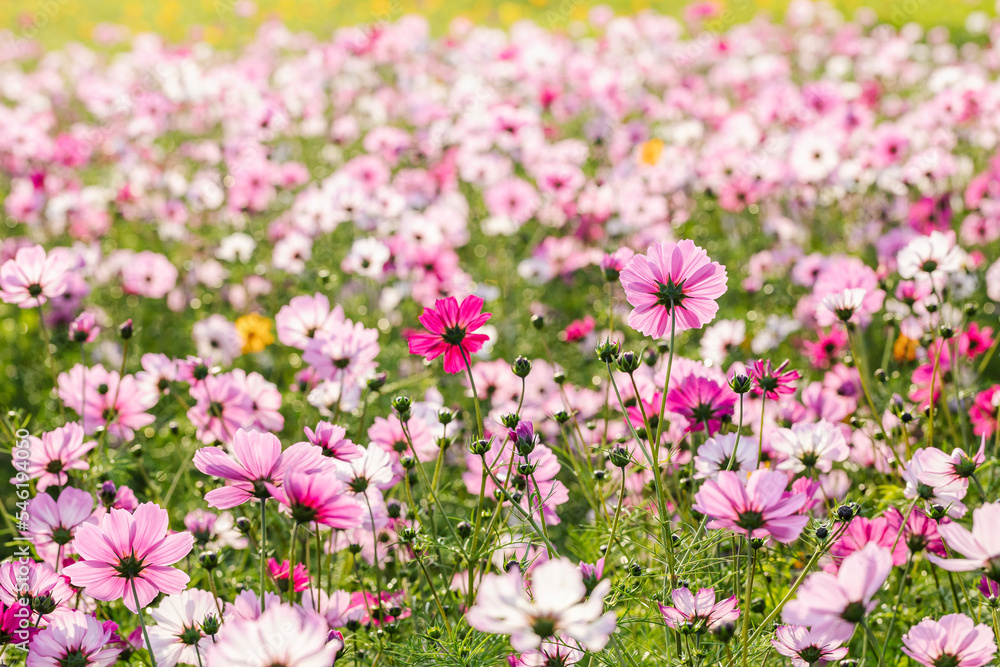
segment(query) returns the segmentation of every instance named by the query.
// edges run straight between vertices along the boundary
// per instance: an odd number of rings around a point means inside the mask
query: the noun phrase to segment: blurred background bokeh
[[[277,16],[291,28],[326,33],[340,26],[392,21],[405,14],[420,14],[428,18],[435,33],[443,32],[454,18],[461,17],[482,24],[504,26],[528,18],[549,29],[569,28],[597,4],[606,4],[620,14],[632,14],[650,8],[669,14],[682,14],[686,2],[675,0],[667,2],[652,0],[612,0],[600,3],[592,0],[173,0],[0,0],[0,28],[7,28],[17,37],[36,39],[46,46],[57,46],[73,40],[91,42],[96,35],[113,41],[124,26],[130,33],[155,32],[173,41],[203,40],[220,46],[238,45],[251,37],[259,24]],[[873,9],[879,19],[899,26],[912,21],[928,26],[945,26],[959,34],[965,31],[967,22],[982,13],[993,15],[996,10],[994,0],[836,0],[832,3],[848,17],[864,6]],[[779,18],[788,0],[721,0],[725,23],[740,23],[763,11]]]

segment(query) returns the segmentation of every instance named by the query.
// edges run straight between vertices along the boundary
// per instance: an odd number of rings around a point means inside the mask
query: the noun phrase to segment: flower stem
[[[747,542],[750,553],[750,562],[744,598],[742,634],[741,636],[742,652],[742,666],[747,667],[748,663],[749,644],[748,637],[750,611],[755,569],[756,555],[756,551],[750,543],[749,536]]]
[[[48,329],[45,323],[41,303],[39,303],[37,307],[40,327],[43,334],[43,342],[50,371],[53,385],[52,390],[56,392],[61,417],[63,422],[66,422],[64,407],[61,400],[58,396],[58,385],[55,361],[50,348],[50,338]],[[81,415],[84,408],[83,403],[85,403],[81,397]]]
[[[625,493],[625,487],[626,475],[625,468],[621,469],[622,478],[618,501],[608,542],[608,546],[605,555],[605,563],[610,564],[610,557],[616,537],[616,532],[618,525]]]
[[[290,605],[293,601],[295,590],[294,574],[295,568],[295,553],[297,530],[299,524],[293,521],[293,525],[290,538],[289,551],[289,565],[287,597],[287,601]]]
[[[266,499],[261,497],[260,502],[261,534],[259,568],[260,566],[260,603],[262,613],[265,609],[265,585],[266,581],[265,574],[266,544]]]
[[[878,665],[883,663],[885,652],[890,640],[899,609],[902,603],[902,598],[903,590],[913,562],[912,553],[907,561],[906,566],[900,578],[899,586],[893,606],[893,613],[891,617],[879,657]]]
[[[483,439],[484,427],[480,404],[471,366],[470,360],[464,349],[460,347],[472,390],[477,422],[477,435],[479,439]]]
[[[149,655],[152,667],[156,667],[156,661],[149,637],[144,620],[142,609],[138,597],[134,578],[130,578],[130,582],[136,606],[136,608],[142,632]]]

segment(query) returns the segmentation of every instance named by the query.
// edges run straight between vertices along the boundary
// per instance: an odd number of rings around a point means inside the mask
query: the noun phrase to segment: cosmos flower
[[[748,473],[758,468],[757,454],[758,444],[751,438],[741,438],[734,457],[734,449],[737,443],[737,433],[717,434],[707,439],[698,449],[694,461],[696,479],[715,478],[720,471],[729,470]]]
[[[715,529],[728,529],[745,535],[749,538],[769,535],[779,542],[788,543],[796,540],[810,518],[797,512],[807,500],[805,495],[785,492],[788,478],[784,473],[765,469],[752,471],[745,480],[740,473],[729,471],[720,471],[715,479],[706,480],[695,496],[694,509],[710,518],[708,527]]]
[[[848,647],[842,645],[843,641],[831,638],[824,630],[809,629],[805,627],[784,625],[775,630],[775,638],[770,642],[778,653],[791,659],[793,667],[811,667],[817,664],[824,664],[842,659],[848,654]]]
[[[143,503],[132,513],[118,509],[112,509],[102,517],[100,525],[84,524],[78,528],[74,545],[82,560],[67,567],[65,571],[74,586],[85,589],[86,594],[98,600],[111,601],[122,599],[126,607],[135,614],[139,607],[145,607],[161,592],[169,594],[180,593],[189,581],[187,574],[170,566],[189,553],[193,545],[193,536],[188,532],[168,534],[168,512],[154,503]]]
[[[39,492],[44,491],[49,486],[65,486],[69,479],[69,471],[78,470],[89,470],[89,465],[85,459],[86,454],[97,445],[94,441],[84,442],[84,430],[77,422],[71,422],[43,434],[40,439],[34,436],[29,436],[30,450],[27,473],[29,478],[37,480],[36,487]]]
[[[69,274],[75,262],[72,254],[67,248],[55,248],[47,253],[41,245],[21,247],[13,257],[0,265],[0,297],[4,302],[17,305],[21,308],[34,308],[63,295],[68,289]]]
[[[786,360],[779,365],[773,368],[770,360],[759,359],[752,362],[748,369],[750,376],[754,380],[753,393],[758,396],[763,396],[771,400],[777,400],[780,396],[794,393],[796,380],[800,379],[801,375],[797,370],[787,368],[790,362]]]
[[[952,665],[956,667],[981,667],[991,662],[997,651],[992,629],[986,624],[977,624],[965,614],[948,614],[937,620],[926,618],[909,629],[902,637],[903,644],[902,651],[916,662],[927,667],[940,667],[944,665]]]
[[[28,504],[27,532],[32,538],[32,542],[41,555],[55,564],[57,568],[62,565],[56,561],[57,552],[61,551],[64,556],[68,554],[67,548],[80,526],[89,519],[94,505],[93,497],[88,492],[71,487],[65,487],[60,492],[57,500],[47,493],[37,495]]]
[[[436,300],[434,308],[427,308],[418,320],[428,329],[427,333],[417,333],[409,336],[408,343],[410,353],[424,356],[426,360],[430,361],[444,354],[444,369],[446,373],[454,374],[465,370],[467,364],[471,363],[471,355],[479,351],[488,340],[488,335],[473,333],[481,328],[491,317],[491,313],[482,313],[483,300],[471,294],[460,303],[453,297]]]
[[[740,617],[740,611],[737,607],[738,602],[735,595],[716,603],[716,594],[714,588],[700,588],[696,594],[692,594],[686,587],[673,589],[671,596],[674,606],[669,607],[661,603],[659,608],[667,625],[673,629],[690,628],[696,631],[704,629],[711,630],[724,623],[733,622]]]
[[[942,558],[932,554],[927,555],[929,560],[944,569],[955,572],[970,571],[983,568],[989,578],[1000,583],[1000,532],[1000,502],[984,504],[973,511],[973,526],[971,531],[957,522],[939,523],[938,531],[951,549],[966,557],[964,558]]]
[[[225,665],[229,667],[329,667],[344,643],[338,639],[329,640],[329,631],[326,620],[318,614],[309,610],[284,604],[272,604],[256,619],[236,617],[227,620],[207,652],[205,665]]]
[[[121,649],[111,643],[115,626],[103,624],[94,617],[75,610],[73,610],[52,619],[47,627],[39,632],[32,638],[26,660],[26,667],[63,667],[70,665],[77,667],[108,667],[116,662]]]
[[[346,487],[332,471],[311,474],[295,471],[289,471],[282,480],[282,486],[278,488],[269,483],[265,483],[271,493],[279,502],[290,510],[292,518],[298,524],[314,523],[322,524],[335,529],[347,529],[355,527],[360,523],[363,513],[362,507],[355,499],[353,494],[346,492]]]
[[[588,597],[581,573],[568,559],[560,558],[542,563],[532,572],[530,596],[519,568],[515,568],[503,575],[487,574],[480,585],[474,606],[465,615],[471,626],[483,632],[509,635],[511,644],[518,652],[538,648],[542,641],[558,636],[571,638],[589,650],[596,651],[604,647],[615,627],[615,612],[603,612],[604,598],[610,590],[612,584],[607,580],[600,582]]]
[[[309,443],[322,449],[322,455],[344,461],[348,461],[363,456],[363,449],[347,438],[346,428],[320,420],[314,430],[307,426],[303,428]]]
[[[873,598],[881,588],[892,569],[892,558],[889,550],[874,543],[869,543],[862,549],[846,557],[836,575],[826,572],[816,572],[809,575],[799,589],[796,598],[785,605],[781,616],[786,623],[808,626],[824,634],[832,640],[848,641],[854,633],[855,625],[861,622],[877,603]]]
[[[669,390],[666,401],[666,408],[670,411],[683,416],[687,421],[686,432],[706,431],[709,436],[719,431],[723,422],[731,419],[737,398],[727,385],[699,375],[689,374]]]
[[[195,589],[190,589],[174,595],[167,595],[156,609],[152,610],[151,615],[156,625],[148,628],[150,642],[158,667],[173,667],[179,663],[196,666],[204,655],[213,641],[203,631],[201,626],[209,616],[218,616],[215,598],[211,592]]]
[[[796,423],[789,429],[783,428],[773,431],[770,436],[769,443],[772,449],[787,457],[776,466],[781,470],[790,470],[796,474],[814,468],[824,473],[830,473],[833,463],[845,461],[851,453],[842,430],[836,425],[824,420],[814,423]]]
[[[628,319],[629,326],[645,335],[659,339],[672,329],[679,331],[694,328],[700,328],[713,319],[718,309],[717,299],[727,291],[727,276],[725,267],[709,260],[706,252],[688,239],[676,243],[669,241],[657,243],[649,247],[646,254],[636,254],[621,271],[620,279],[628,301],[634,308]]]

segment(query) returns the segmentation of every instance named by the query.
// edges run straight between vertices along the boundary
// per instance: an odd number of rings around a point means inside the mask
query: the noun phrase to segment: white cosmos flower
[[[149,637],[158,667],[173,667],[179,663],[194,665],[199,665],[199,651],[202,662],[212,641],[202,630],[202,624],[209,615],[214,615],[218,621],[218,612],[213,595],[209,592],[197,589],[190,589],[178,594],[167,596],[151,614],[157,625],[148,629]]]

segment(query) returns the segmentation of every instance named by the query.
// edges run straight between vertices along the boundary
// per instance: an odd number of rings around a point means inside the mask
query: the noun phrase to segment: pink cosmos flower
[[[227,479],[230,483],[226,486],[208,491],[204,497],[209,506],[220,509],[229,509],[255,499],[263,500],[272,496],[272,489],[281,483],[283,473],[288,469],[298,468],[305,472],[317,470],[322,466],[323,456],[308,443],[299,443],[282,452],[280,440],[272,434],[246,430],[241,428],[233,434],[232,443],[235,460],[218,447],[205,447],[194,454],[194,466],[204,474]]]
[[[38,624],[43,624],[42,616],[50,617],[56,612],[61,612],[71,604],[74,593],[64,576],[57,574],[53,568],[47,564],[28,559],[24,561],[11,559],[0,564],[0,603],[10,606],[23,599],[39,616]]]
[[[480,585],[475,604],[466,614],[469,625],[483,632],[509,635],[511,644],[518,652],[537,648],[543,640],[558,636],[576,640],[588,650],[597,651],[604,647],[615,627],[615,612],[603,612],[604,598],[610,590],[612,584],[607,580],[599,582],[588,598],[580,570],[567,559],[559,558],[540,565],[532,572],[530,598],[520,568],[515,568],[503,575],[487,574]]]
[[[846,641],[853,635],[855,627],[877,604],[872,598],[881,588],[892,569],[892,558],[888,550],[870,542],[862,549],[846,557],[836,575],[826,572],[817,572],[809,575],[798,591],[797,597],[785,606],[782,615],[783,620],[788,623],[808,626],[825,633],[830,639]]]
[[[208,444],[218,441],[228,444],[238,429],[252,421],[253,407],[251,398],[236,382],[231,375],[208,376],[202,381],[192,386],[190,392],[196,403],[187,411],[187,416],[197,428],[197,436],[203,442]]]
[[[887,510],[885,515],[887,519],[890,532],[894,535],[898,535],[902,524],[902,530],[901,541],[914,553],[925,550],[943,558],[948,555],[938,530],[938,523],[929,517],[921,510],[914,507],[904,525],[902,513],[894,507]]]
[[[57,559],[58,553],[67,554],[68,547],[79,527],[89,519],[94,505],[93,497],[87,492],[70,486],[62,489],[57,500],[47,493],[37,495],[28,503],[27,510],[28,514],[27,531],[40,555],[54,563],[58,569],[61,564]]]
[[[100,331],[100,327],[96,323],[96,319],[93,313],[85,311],[76,317],[70,325],[69,330],[69,338],[74,342],[83,344],[93,342],[97,337]]]
[[[687,421],[686,433],[708,430],[706,435],[710,436],[718,432],[724,421],[731,419],[736,401],[736,396],[727,385],[699,375],[688,374],[667,393],[666,408],[670,411],[683,416]]]
[[[825,569],[831,572],[836,572],[840,565],[847,556],[862,549],[868,544],[874,543],[888,550],[892,550],[892,562],[893,566],[903,565],[909,556],[906,542],[901,538],[897,543],[897,538],[899,534],[899,522],[894,523],[887,517],[877,517],[873,519],[859,516],[852,520],[840,539],[831,547],[829,553],[832,561]]]
[[[362,507],[351,493],[346,492],[346,487],[335,475],[332,471],[310,474],[290,470],[283,478],[281,489],[270,483],[264,482],[270,492],[283,505],[288,507],[295,522],[301,524],[316,522],[337,529],[347,529],[359,526],[363,513]]]
[[[41,245],[19,248],[14,258],[9,259],[0,266],[0,299],[7,303],[15,304],[22,308],[34,308],[63,295],[69,287],[69,275],[75,263],[72,253],[67,248],[54,248],[48,254]]]
[[[801,375],[797,370],[787,368],[790,361],[786,360],[773,369],[770,360],[757,359],[750,364],[748,371],[753,380],[753,393],[758,396],[763,396],[771,400],[777,400],[780,396],[794,393],[796,380],[800,379]]]
[[[793,667],[810,667],[814,665],[837,661],[845,657],[849,651],[848,647],[841,646],[842,641],[830,637],[824,630],[785,625],[778,628],[775,632],[775,638],[770,642],[778,653],[790,658]]]
[[[117,371],[108,372],[100,365],[87,369],[78,364],[67,374],[60,374],[60,396],[71,393],[73,398],[65,403],[80,413],[87,434],[93,434],[101,426],[107,428],[109,434],[126,441],[133,440],[136,431],[154,422],[156,418],[148,412],[158,402],[158,394],[137,382],[133,375],[120,376]],[[86,388],[81,412],[79,391]],[[80,375],[85,373],[85,383]]]
[[[956,667],[981,667],[990,663],[997,652],[997,648],[991,628],[985,624],[977,624],[965,614],[948,614],[937,620],[926,618],[909,629],[902,637],[903,644],[902,651],[913,660],[926,667],[940,667],[944,665],[952,665]]]
[[[229,667],[328,667],[333,664],[337,653],[343,646],[343,642],[338,639],[329,640],[329,630],[325,619],[317,613],[285,604],[269,604],[266,610],[256,619],[233,617],[225,623],[205,656],[206,665],[225,665]],[[282,632],[276,632],[275,628],[281,628]]]
[[[259,373],[255,372],[247,373],[241,369],[234,369],[230,374],[234,382],[247,396],[250,400],[250,407],[253,418],[253,425],[261,430],[266,431],[280,432],[284,426],[284,418],[280,412],[282,401],[282,396],[276,385],[268,381]]]
[[[143,251],[133,255],[122,269],[123,288],[126,293],[139,295],[154,299],[160,299],[164,297],[175,287],[178,276],[178,270],[164,255],[150,251]]]
[[[40,493],[50,486],[64,486],[69,481],[68,470],[89,470],[89,465],[83,457],[97,445],[94,441],[84,442],[84,430],[77,422],[70,422],[49,432],[43,434],[41,439],[34,436],[29,436],[30,450],[27,472],[30,479],[37,479],[36,488]]]
[[[629,325],[644,335],[660,338],[673,327],[677,331],[700,327],[714,319],[718,309],[717,299],[727,290],[727,275],[725,267],[709,260],[706,252],[688,239],[676,243],[669,241],[657,243],[649,247],[645,255],[636,254],[621,271],[620,279],[628,301],[634,308],[628,319]]]
[[[692,594],[686,586],[672,590],[671,596],[675,607],[669,607],[661,603],[659,608],[667,625],[676,630],[684,628],[696,631],[711,630],[724,623],[733,622],[739,617],[741,612],[737,607],[738,601],[735,595],[716,603],[716,594],[714,588],[701,588],[696,594]]]
[[[482,313],[483,299],[471,294],[460,303],[453,297],[436,300],[434,308],[426,308],[424,312],[418,319],[427,329],[429,333],[417,333],[410,336],[408,340],[409,353],[422,355],[429,361],[444,355],[444,369],[446,373],[454,374],[465,370],[467,364],[471,364],[471,355],[481,349],[488,339],[487,335],[473,333],[485,324],[491,317],[491,313]]]
[[[311,365],[322,379],[348,385],[353,384],[373,371],[377,365],[376,359],[380,351],[378,330],[366,328],[362,323],[356,323],[348,319],[329,332],[319,332],[309,342],[303,354],[303,361]]]
[[[929,553],[927,559],[946,570],[957,572],[984,569],[989,578],[1000,583],[1000,510],[1000,502],[984,504],[973,511],[973,527],[971,531],[957,522],[939,523],[938,531],[951,549],[965,556],[965,558],[941,558]]]
[[[115,625],[103,624],[94,617],[75,610],[52,619],[49,626],[39,632],[32,638],[26,660],[26,667],[63,667],[70,665],[77,667],[108,667],[115,663],[121,650],[112,643]]]
[[[65,570],[73,585],[85,589],[85,593],[98,600],[113,601],[122,598],[125,605],[133,613],[149,604],[160,592],[171,594],[180,593],[189,581],[187,574],[170,566],[188,554],[193,546],[193,537],[189,532],[167,534],[169,517],[167,512],[154,503],[143,503],[132,513],[118,509],[111,509],[102,519],[100,525],[84,524],[78,529],[74,545],[83,560],[69,566]]]
[[[978,467],[985,462],[985,453],[986,439],[985,434],[981,440],[980,447],[974,456],[970,457],[960,448],[955,448],[950,455],[935,447],[929,447],[922,450],[920,458],[923,470],[920,476],[921,481],[933,487],[944,487],[951,484],[964,482],[968,484],[967,479],[973,475]]]
[[[338,425],[323,421],[319,421],[315,430],[305,427],[304,431],[309,443],[322,449],[322,455],[345,461],[349,461],[362,456],[363,450],[347,437],[346,429]]]
[[[960,269],[965,254],[956,244],[956,236],[954,231],[941,232],[933,231],[929,236],[917,236],[897,254],[897,270],[901,278],[907,279],[925,275],[934,280],[939,280]]]
[[[963,502],[968,490],[969,482],[967,478],[950,479],[939,474],[927,474],[925,462],[926,449],[918,449],[912,456],[900,474],[905,483],[904,496],[909,499],[918,498],[922,500],[941,505],[948,510],[948,514],[955,518],[959,518],[965,515],[967,508]]]
[[[707,480],[695,496],[694,510],[711,518],[708,527],[715,529],[727,529],[744,534],[749,538],[769,535],[778,541],[786,544],[796,540],[810,518],[797,513],[807,500],[806,495],[787,493],[785,489],[789,479],[783,472],[761,469],[750,473],[745,481],[741,474],[730,471],[719,472],[716,480]]]
[[[833,463],[845,461],[851,453],[842,430],[836,425],[824,420],[814,423],[794,423],[791,429],[781,428],[771,433],[769,443],[772,449],[786,457],[778,466],[778,470],[790,470],[796,474],[814,468],[824,473],[830,473]]]

